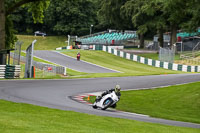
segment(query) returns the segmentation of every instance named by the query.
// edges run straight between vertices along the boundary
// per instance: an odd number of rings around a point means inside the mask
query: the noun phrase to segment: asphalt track
[[[77,61],[77,60],[71,57],[67,56],[55,51],[39,50],[35,50],[34,52],[34,56],[41,58],[45,60],[47,60],[54,63],[61,65],[80,72],[93,73],[116,73],[117,71],[106,68],[100,66],[94,65],[96,64],[91,64],[81,60],[82,61]]]
[[[142,89],[155,87],[162,86],[174,85],[179,84],[200,81],[200,74],[180,74],[176,75],[162,75],[148,76],[126,77],[103,78],[85,79],[77,79],[55,80],[4,80],[0,81],[0,98],[11,101],[18,102],[26,103],[53,108],[65,110],[68,110],[96,115],[123,118],[130,119],[147,122],[178,126],[185,127],[200,128],[200,124],[197,124],[185,122],[180,122],[176,121],[153,118],[148,116],[122,112],[109,110],[103,111],[94,109],[90,106],[86,104],[79,103],[71,99],[70,97],[76,95],[80,94],[85,93],[97,92],[112,88],[117,84],[120,84],[123,90],[136,89]]]

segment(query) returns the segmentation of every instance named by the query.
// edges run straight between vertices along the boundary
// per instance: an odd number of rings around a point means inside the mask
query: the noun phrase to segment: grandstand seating
[[[200,29],[199,27],[197,32],[189,33],[185,32],[177,33],[177,37],[186,38],[187,37],[191,37],[195,36],[200,35]]]
[[[81,44],[112,44],[114,42],[116,44],[117,44],[122,41],[135,38],[137,37],[136,33],[121,33],[114,32],[110,33],[106,33],[93,36],[92,36],[85,38],[80,38],[77,40],[83,43]]]

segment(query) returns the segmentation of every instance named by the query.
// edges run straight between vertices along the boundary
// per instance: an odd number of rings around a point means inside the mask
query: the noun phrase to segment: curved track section
[[[94,64],[88,63],[84,61],[77,61],[77,60],[73,58],[62,54],[58,52],[53,51],[41,50],[35,50],[34,52],[34,56],[38,57],[42,59],[47,60],[53,63],[60,64],[58,65],[64,66],[77,71],[89,73],[114,73],[119,72],[114,70],[113,70],[99,66],[98,66]]]
[[[120,84],[123,90],[136,89],[152,88],[153,87],[173,85],[192,82],[199,81],[200,79],[200,74],[181,74],[179,75],[160,75],[150,76],[128,77],[107,78],[85,79],[58,80],[26,80],[0,81],[0,98],[3,99],[18,102],[22,102],[27,103],[54,108],[65,110],[70,110],[78,112],[93,114],[98,115],[107,116],[130,119],[148,122],[179,126],[196,128],[200,128],[200,125],[198,124],[184,122],[180,122],[168,120],[153,118],[143,115],[122,112],[109,110],[105,111],[93,109],[91,106],[85,104],[79,103],[70,99],[70,97],[78,94],[96,92],[103,91],[113,87],[117,84]]]

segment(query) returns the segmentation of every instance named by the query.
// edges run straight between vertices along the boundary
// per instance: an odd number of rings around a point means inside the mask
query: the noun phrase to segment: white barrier
[[[0,77],[1,79],[6,77],[5,76],[6,65],[0,65]]]

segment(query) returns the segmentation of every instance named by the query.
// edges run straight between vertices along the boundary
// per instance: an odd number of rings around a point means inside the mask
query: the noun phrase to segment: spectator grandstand
[[[126,40],[131,39],[137,38],[137,36],[136,31],[127,31],[123,32],[102,32],[98,34],[97,32],[97,34],[93,34],[93,35],[80,38],[77,39],[77,41],[82,42],[80,43],[88,45],[91,44],[99,44],[97,45],[101,44],[105,45],[118,44],[122,44],[122,42]]]
[[[180,32],[176,34],[177,38],[176,47],[177,51],[192,51],[195,46],[196,48],[196,46],[200,41],[200,27],[199,29],[198,27],[197,32],[188,33],[186,32]],[[146,46],[147,49],[156,50],[160,49],[159,48],[158,35],[155,35],[153,41],[154,42]],[[164,40],[164,44],[163,47],[170,47],[169,42],[170,44],[170,34],[164,34],[163,36]]]
[[[178,37],[184,38],[189,37],[197,36],[200,35],[200,30],[199,28],[198,32],[189,33],[185,32],[178,33],[177,36]]]

